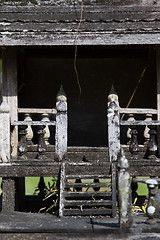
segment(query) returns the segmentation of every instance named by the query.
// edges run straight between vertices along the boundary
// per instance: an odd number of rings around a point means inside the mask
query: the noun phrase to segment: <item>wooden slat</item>
[[[37,114],[41,114],[45,113],[52,114],[57,114],[57,110],[53,108],[54,109],[47,109],[33,108],[18,108],[18,113],[24,113]]]
[[[45,166],[43,165],[14,165],[0,164],[0,176],[3,177],[22,177],[26,176],[31,177],[44,176],[48,177],[49,176],[58,176],[59,174],[60,165],[58,163],[52,164],[51,162],[49,166],[49,164]]]
[[[15,126],[19,126],[23,125],[30,126],[32,125],[33,126],[45,125],[50,126],[55,126],[56,124],[56,122],[54,121],[14,121],[10,123],[12,124],[10,125]]]
[[[26,7],[19,7],[15,8],[15,7],[7,6],[9,7],[0,7],[1,19],[3,19],[15,21],[18,20],[24,21],[30,19],[37,19],[38,21],[38,15],[39,17],[39,21],[45,21],[47,18],[47,13],[50,20],[52,14],[52,19],[61,20],[74,19],[78,19],[79,21],[79,15],[81,11],[80,7],[76,6],[76,12],[74,7],[66,7],[60,6],[62,7],[49,6],[43,7],[45,6],[38,6],[38,8],[32,7],[34,6]],[[136,6],[128,7],[121,6],[117,7],[112,7],[112,8],[104,6],[97,6],[93,7],[89,6],[91,7],[84,7],[83,10],[83,19],[90,18],[87,16],[94,15],[94,19],[100,19],[104,15],[105,19],[108,15],[108,19],[122,19],[135,20],[150,20],[159,19],[159,17],[160,7],[140,7]],[[7,18],[7,13],[8,15],[8,19]]]
[[[76,33],[78,32],[73,33],[61,32],[61,34],[56,33],[52,32],[50,33],[44,32],[40,34],[39,34],[32,32],[13,32],[15,31],[7,32],[3,32],[0,36],[1,45],[8,46],[20,46],[18,45],[26,46],[30,46],[35,45],[39,46],[44,45],[48,46],[59,45],[59,46],[64,45],[74,45],[75,43],[74,39],[76,38],[77,40],[76,44],[79,45],[117,45],[140,44],[160,44],[160,33],[156,31],[152,31],[152,29],[148,34],[147,31],[146,31],[142,33],[136,32],[130,33],[132,32],[123,31],[119,30],[114,33],[98,32],[90,33],[92,32],[83,32],[79,34]]]
[[[65,198],[69,198],[70,196],[70,198],[74,197],[72,198],[77,197],[75,198],[80,197],[78,198],[85,197],[83,198],[88,197],[109,197],[111,196],[111,192],[107,191],[102,191],[104,192],[100,191],[97,192],[93,191],[95,192],[89,191],[85,192],[65,192]]]
[[[108,200],[72,200],[68,201],[70,200],[65,200],[64,203],[65,207],[82,206],[90,206],[88,207],[93,206],[110,206],[112,205],[112,201]]]
[[[157,109],[152,109],[138,108],[121,108],[119,109],[120,113],[125,114],[132,114],[130,113],[135,114],[157,114]]]
[[[90,215],[107,215],[111,214],[112,210],[110,209],[82,209],[84,210],[76,209],[69,209],[71,210],[67,209],[68,210],[64,209],[64,215],[66,216],[70,216],[83,215],[83,216],[87,215],[85,216]]]
[[[147,121],[143,120],[145,121],[141,120],[143,121],[137,120],[133,120],[135,121],[122,121],[121,120],[120,125],[124,125],[128,126],[132,125],[136,126],[140,125],[147,126],[149,125],[156,126],[160,125],[160,121],[158,120]]]
[[[121,32],[121,33],[126,31],[130,32],[134,32],[138,31],[139,33],[142,32],[147,32],[160,31],[160,21],[158,22],[140,22],[137,28],[137,22],[108,22],[105,20],[104,22],[100,21],[94,22],[96,21],[86,21],[81,23],[81,27],[79,31],[79,33],[84,32],[116,32]],[[63,23],[59,22],[47,23],[49,22],[37,23],[32,22],[24,23],[18,23],[17,25],[17,22],[11,23],[4,23],[0,21],[0,29],[1,33],[16,31],[14,32],[24,32],[24,29],[26,33],[32,32],[35,34],[47,33],[47,32],[51,33],[62,32],[77,32],[77,21],[75,22],[69,22]]]
[[[136,12],[144,13],[148,12],[152,13],[156,12],[160,12],[160,6],[149,4],[148,7],[146,3],[146,5],[142,4],[142,6],[139,4],[133,4],[129,6],[126,6],[126,4],[130,2],[129,0],[127,2],[125,1],[125,6],[124,4],[124,0],[118,1],[116,2],[119,3],[115,5],[116,1],[113,1],[113,7],[110,0],[109,2],[111,3],[107,4],[107,0],[105,0],[105,5],[101,3],[102,4],[88,4],[84,6],[84,10],[85,12],[98,13],[112,13],[114,14],[120,12],[124,13],[126,12],[131,13]],[[3,0],[3,4],[0,5],[0,12],[3,13],[7,13],[11,12],[16,13],[38,13],[36,14],[49,12],[60,13],[68,13],[72,12],[75,13],[75,5],[71,4],[67,5],[65,0],[65,5],[59,6],[55,5],[50,2],[49,5],[45,4],[45,5],[42,4],[37,6],[36,8],[34,4],[32,5],[27,5],[25,4],[16,6],[15,4],[9,4],[5,5]],[[79,13],[81,9],[81,5],[76,5],[76,13]],[[135,0],[132,0],[133,3],[135,3]]]
[[[111,178],[111,175],[66,175],[66,179],[80,179],[78,178],[83,179],[102,179]]]
[[[91,188],[96,187],[94,188],[99,187],[111,187],[111,183],[66,183],[65,186],[65,188],[70,188],[71,187],[75,188],[80,187],[93,187]]]

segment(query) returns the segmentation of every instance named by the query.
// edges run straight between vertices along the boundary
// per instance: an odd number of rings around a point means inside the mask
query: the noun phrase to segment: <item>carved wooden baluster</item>
[[[27,143],[28,145],[32,145],[34,143],[32,142],[33,136],[33,131],[31,126],[28,126],[26,130],[27,132],[26,137]],[[24,121],[32,121],[32,119],[30,115],[31,114],[26,113],[25,115],[24,113]]]
[[[37,146],[38,154],[38,159],[44,159],[46,158],[45,154],[46,150],[46,144],[44,138],[45,133],[44,129],[45,127],[44,125],[40,125],[39,128],[38,132],[36,133],[39,135],[38,148]]]
[[[145,140],[144,145],[147,146],[150,138],[149,130],[151,130],[147,127],[149,126],[146,126],[144,132],[144,138]],[[148,121],[152,121],[152,114],[146,114],[146,118],[145,121],[147,122]]]
[[[19,126],[19,133],[20,139],[18,148],[19,154],[19,158],[24,159],[26,160],[27,158],[26,153],[27,155],[27,143],[26,138],[27,130],[26,132],[27,127],[26,125],[23,125]]]
[[[157,159],[156,155],[157,153],[156,137],[156,133],[155,128],[154,126],[149,126],[150,131],[149,129],[150,138],[148,144],[148,155],[149,153],[148,159]]]
[[[125,156],[123,151],[121,149],[121,156],[118,162],[118,168],[119,166],[118,175],[118,193],[119,211],[119,220],[120,228],[127,228],[131,226],[133,219],[132,220],[131,207],[132,207],[131,200],[131,193],[130,182],[129,165],[128,160]]]
[[[48,126],[46,125],[44,129],[45,133],[44,135],[44,139],[47,146],[49,144],[49,140],[48,142],[50,135],[50,131]],[[45,122],[49,121],[47,122],[51,121],[49,119],[49,114],[45,113],[43,114],[42,115],[42,121],[47,121]]]
[[[131,131],[131,140],[130,144],[129,149],[132,155],[132,159],[136,159],[134,160],[138,159],[139,145],[138,146],[137,134],[138,134],[137,130],[133,127],[133,129]]]
[[[131,139],[131,130],[133,129],[129,128],[128,128],[127,132],[127,136],[128,140],[127,145],[130,145]],[[128,121],[132,121],[135,120],[134,115],[135,114],[129,114],[128,117],[129,115],[128,120]]]
[[[157,183],[156,179],[149,179],[145,181],[147,182],[146,183],[148,187],[149,191],[149,198],[147,208],[147,214],[148,218],[147,223],[151,225],[156,224],[157,222],[155,218],[156,212],[156,201],[155,197],[158,192],[158,181]]]

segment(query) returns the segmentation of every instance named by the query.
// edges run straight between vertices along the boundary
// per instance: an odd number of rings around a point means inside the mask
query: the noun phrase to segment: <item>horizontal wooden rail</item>
[[[157,109],[152,109],[138,108],[121,108],[119,109],[120,113],[125,114],[157,114]]]
[[[43,113],[52,114],[57,114],[57,110],[53,108],[54,109],[48,109],[34,108],[18,108],[18,113],[22,113],[35,114],[45,114]]]
[[[88,188],[101,187],[99,188],[103,187],[105,188],[106,187],[111,187],[111,183],[101,183],[103,182],[99,183],[69,183],[67,182],[65,186],[67,188],[74,187],[72,188],[84,187],[82,188],[88,187],[86,188],[90,187]]]
[[[65,192],[64,194],[65,198],[83,197],[83,198],[88,197],[101,197],[105,198],[106,197],[110,197],[112,195],[111,191],[98,191],[96,192],[94,191],[95,192],[91,191],[85,192],[87,191],[83,192]]]
[[[88,201],[84,200],[72,200],[68,201],[70,200],[65,200],[65,205],[66,207],[79,206],[87,206],[85,207],[90,206],[88,207],[95,206],[93,207],[98,206],[104,206],[102,207],[107,206],[111,206],[112,202],[111,200],[86,200]]]
[[[139,120],[134,120],[132,121],[120,121],[120,125],[124,125],[129,126],[134,125],[135,126],[139,125],[142,126],[140,125],[149,126],[150,125],[155,126],[159,126],[160,125],[160,121],[156,120],[149,121],[141,120],[143,121]]]
[[[49,126],[55,126],[56,124],[56,122],[54,121],[15,121],[11,122],[11,125],[14,126],[22,126],[23,125],[32,126],[30,125],[35,126],[40,126],[40,125],[44,126],[48,125]]]
[[[97,175],[99,174],[95,175],[96,174],[92,175],[80,175],[76,174],[78,175],[66,175],[66,178],[69,179],[80,179],[78,178],[85,179],[97,179],[101,178],[102,179],[111,178],[111,175]]]

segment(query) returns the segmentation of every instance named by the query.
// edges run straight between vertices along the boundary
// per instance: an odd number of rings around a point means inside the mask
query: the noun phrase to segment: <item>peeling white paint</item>
[[[12,24],[10,23],[0,22],[0,25],[4,26],[8,26]]]

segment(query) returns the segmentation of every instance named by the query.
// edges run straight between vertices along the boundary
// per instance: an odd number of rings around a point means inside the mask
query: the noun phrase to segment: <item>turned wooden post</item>
[[[31,145],[34,143],[32,142],[33,136],[33,131],[31,126],[27,126],[26,131],[26,137],[27,145]],[[24,121],[27,121],[25,122],[29,121],[28,122],[31,121],[32,121],[32,119],[29,113],[25,113],[24,116]]]
[[[126,228],[130,227],[132,223],[132,219],[131,210],[132,209],[131,196],[130,175],[128,169],[129,169],[129,165],[128,161],[124,155],[123,151],[122,151],[118,166],[119,166],[118,177],[118,193],[119,211],[119,220],[120,228]]]
[[[108,97],[108,140],[109,152],[109,156],[110,162],[112,162],[117,161],[120,151],[120,125],[119,106],[118,97],[117,95],[112,87],[111,91]]]
[[[44,129],[45,132],[44,137],[44,138],[46,145],[49,145],[50,131],[49,126],[46,125]],[[49,114],[45,113],[43,113],[42,116],[42,121],[50,122],[48,121],[50,121],[49,118]]]
[[[129,149],[132,155],[132,159],[133,159],[137,160],[138,158],[139,147],[137,137],[138,133],[135,127],[133,127],[131,131],[131,139]]]
[[[150,131],[149,129],[150,138],[148,144],[148,155],[149,153],[148,159],[152,159],[155,160],[158,158],[156,157],[157,151],[156,136],[156,132],[155,127],[150,125],[149,127]]]
[[[38,146],[37,145],[38,154],[37,158],[40,159],[45,159],[47,158],[45,154],[47,149],[46,148],[46,144],[44,138],[45,133],[44,129],[45,127],[46,126],[42,125],[38,127],[40,128],[39,129],[37,133],[39,135]]]
[[[146,124],[144,132],[144,136],[145,140],[144,145],[147,146],[150,138],[149,130],[150,130]],[[148,121],[152,121],[152,114],[146,114],[146,118],[145,121],[147,122]]]
[[[57,109],[56,120],[56,125],[55,142],[55,157],[58,161],[62,161],[62,159],[64,159],[67,153],[67,99],[62,86],[61,86],[60,90],[57,96],[56,109]]]
[[[128,128],[127,132],[127,136],[128,140],[127,145],[130,145],[131,139],[131,133],[132,129],[130,128]],[[132,114],[129,114],[127,122],[128,121],[134,121],[135,120],[134,116],[135,115],[131,113]]]

